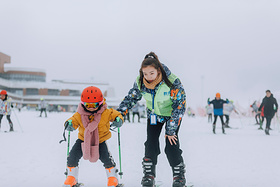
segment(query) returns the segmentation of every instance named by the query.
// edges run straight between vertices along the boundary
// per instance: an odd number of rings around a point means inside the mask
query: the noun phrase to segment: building
[[[80,96],[82,91],[85,87],[92,86],[96,86],[100,88],[104,96],[109,107],[117,107],[121,100],[116,98],[115,99],[114,90],[108,83],[100,82],[85,81],[69,80],[54,80],[50,82],[46,82],[46,72],[43,70],[32,68],[18,68],[4,67],[5,64],[11,64],[11,57],[5,54],[0,52],[0,90],[6,90],[11,98],[12,97],[14,103],[20,103],[24,106],[29,106],[32,108],[36,108],[41,98],[44,98],[47,102],[49,106],[49,110],[57,110],[57,106],[61,106],[67,111],[72,111],[76,108],[80,101]]]

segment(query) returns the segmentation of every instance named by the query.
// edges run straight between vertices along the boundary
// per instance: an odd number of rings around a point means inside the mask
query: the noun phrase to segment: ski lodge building
[[[12,99],[14,104],[20,104],[24,107],[29,107],[34,110],[38,105],[42,97],[48,104],[48,111],[57,111],[58,106],[62,107],[67,111],[74,111],[78,105],[80,101],[80,96],[83,89],[89,86],[96,86],[101,89],[108,105],[108,107],[116,108],[121,101],[120,99],[115,98],[114,89],[110,87],[108,83],[101,82],[81,81],[52,80],[51,82],[46,82],[46,72],[43,70],[31,68],[20,68],[4,67],[5,64],[11,64],[11,57],[5,54],[0,52],[0,90],[6,90],[8,94]]]

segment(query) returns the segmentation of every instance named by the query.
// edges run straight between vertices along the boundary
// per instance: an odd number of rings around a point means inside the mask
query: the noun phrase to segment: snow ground
[[[254,124],[254,118],[237,118],[231,119],[230,125],[236,129],[226,129],[226,136],[221,133],[220,121],[217,122],[217,135],[211,133],[212,124],[208,123],[206,118],[191,118],[185,117],[182,124],[179,134],[181,147],[183,151],[183,156],[187,165],[187,177],[190,182],[194,183],[196,187],[273,187],[280,186],[280,150],[279,146],[280,142],[279,124],[274,121],[272,125],[273,130],[270,136],[266,136],[263,131],[255,130],[259,127]],[[4,133],[3,131],[8,129],[8,124],[6,118],[2,118],[2,126],[0,136],[0,166],[1,186],[6,187],[61,187],[65,179],[64,173],[66,164],[66,149],[67,143],[57,143],[62,139],[63,125],[64,121],[72,115],[72,113],[49,113],[47,118],[38,118],[39,112],[31,111],[24,111],[20,112],[14,111],[12,118],[16,132],[12,133]],[[146,136],[146,130],[145,119],[141,119],[141,123],[125,123],[121,129],[122,169],[124,174],[121,180],[128,187],[139,187],[142,176],[142,168],[141,163],[144,152],[144,143]],[[85,183],[87,187],[99,187],[106,186],[106,176],[105,171],[100,161],[96,163],[91,163],[82,159],[80,162],[80,175],[79,180]],[[164,135],[162,132],[161,139],[161,147],[162,153],[159,157],[159,162],[157,168],[157,180],[164,183],[163,187],[170,187],[172,182],[172,177],[171,170],[164,153]],[[113,137],[107,142],[110,150],[119,167],[117,133],[113,133]],[[77,138],[77,132],[71,133],[71,146]],[[22,133],[17,119],[19,119],[23,131]]]

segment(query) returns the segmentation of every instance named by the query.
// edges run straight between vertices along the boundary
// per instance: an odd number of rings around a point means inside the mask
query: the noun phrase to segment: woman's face
[[[150,83],[154,81],[158,75],[158,70],[152,66],[148,66],[143,68],[142,67],[142,71],[145,79]]]

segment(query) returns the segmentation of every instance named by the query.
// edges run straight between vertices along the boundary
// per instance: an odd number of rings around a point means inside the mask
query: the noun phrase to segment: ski
[[[78,183],[73,186],[74,187],[80,187],[85,185],[82,183]]]
[[[85,185],[82,183],[78,183],[72,187],[81,187]],[[124,184],[118,184],[117,187],[124,187]]]

